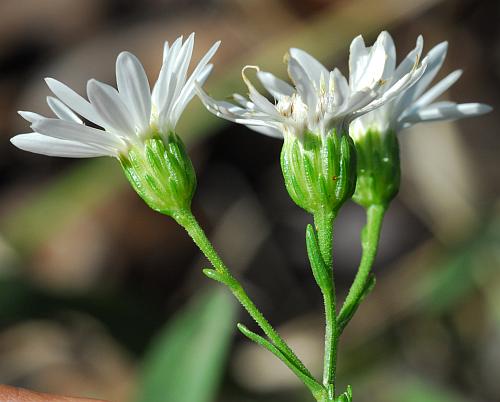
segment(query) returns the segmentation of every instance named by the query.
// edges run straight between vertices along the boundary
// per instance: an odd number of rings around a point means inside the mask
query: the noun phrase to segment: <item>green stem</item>
[[[314,214],[314,222],[318,236],[318,242],[321,254],[330,277],[328,285],[321,289],[323,295],[325,312],[325,336],[324,359],[323,383],[328,393],[327,397],[333,399],[335,395],[335,382],[337,355],[338,336],[337,325],[335,287],[333,273],[333,259],[332,255],[333,249],[333,224],[335,217],[334,211],[321,210]]]
[[[333,250],[332,246],[333,238],[333,222],[335,218],[335,214],[333,211],[329,211],[322,209],[313,214],[315,227],[318,234],[318,241],[321,253],[326,266],[332,267],[332,254]]]
[[[183,226],[195,243],[211,263],[217,273],[221,274],[224,278],[224,284],[226,284],[236,298],[246,310],[276,347],[292,361],[302,371],[313,379],[313,376],[301,361],[262,314],[251,300],[241,285],[236,278],[234,278],[206,236],[196,219],[190,211],[181,211],[173,216],[178,223]]]
[[[371,205],[366,209],[367,221],[362,233],[362,255],[360,264],[357,273],[340,312],[338,319],[342,326],[339,330],[342,331],[347,324],[357,308],[364,295],[369,279],[370,272],[377,253],[379,242],[383,218],[387,207],[380,205]]]

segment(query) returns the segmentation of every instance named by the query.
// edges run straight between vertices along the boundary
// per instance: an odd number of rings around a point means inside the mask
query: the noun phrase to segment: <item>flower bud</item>
[[[119,159],[127,178],[135,190],[151,208],[161,213],[172,216],[180,212],[190,210],[191,202],[196,186],[196,175],[190,159],[181,140],[175,133],[170,132],[165,142],[159,135],[155,135],[145,140],[143,146],[135,146],[130,148],[126,154],[120,155]]]
[[[394,131],[388,131],[384,133],[374,130],[369,130],[363,135],[358,136],[354,139],[357,151],[357,181],[356,190],[353,196],[353,200],[360,205],[366,208],[372,205],[380,205],[387,206],[399,191],[400,179],[400,164],[398,139]]]
[[[356,180],[356,153],[354,144],[348,135],[337,135],[334,129],[326,135],[321,136],[306,131],[301,139],[291,135],[285,135],[281,156],[281,165],[286,187],[291,197],[298,206],[313,214],[323,210],[336,212],[342,205],[354,192]]]

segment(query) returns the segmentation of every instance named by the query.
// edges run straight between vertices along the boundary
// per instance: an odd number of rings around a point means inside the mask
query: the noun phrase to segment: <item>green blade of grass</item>
[[[221,289],[217,289],[209,292],[196,299],[167,324],[152,344],[144,360],[142,370],[138,395],[135,402],[214,402],[225,365],[227,353],[231,343],[237,308],[229,293]]]

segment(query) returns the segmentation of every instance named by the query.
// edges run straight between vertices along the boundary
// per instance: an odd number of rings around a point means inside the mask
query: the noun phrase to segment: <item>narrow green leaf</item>
[[[304,371],[293,363],[279,348],[266,339],[250,330],[242,324],[238,322],[237,326],[241,333],[254,342],[268,350],[284,363],[311,391],[315,395],[321,394],[324,390],[323,386],[314,379],[310,373]]]
[[[151,346],[144,360],[138,394],[135,402],[214,402],[226,361],[227,353],[231,343],[231,336],[237,309],[230,295],[222,289],[217,289],[205,294],[197,299],[165,326]]]
[[[313,274],[314,277],[318,285],[324,294],[325,293],[332,288],[332,281],[330,272],[324,261],[320,251],[319,243],[317,238],[313,227],[309,224],[306,230],[306,240],[307,250]]]
[[[214,269],[208,268],[202,270],[202,272],[209,278],[216,281],[226,285],[229,286],[229,278],[225,275],[219,272]]]

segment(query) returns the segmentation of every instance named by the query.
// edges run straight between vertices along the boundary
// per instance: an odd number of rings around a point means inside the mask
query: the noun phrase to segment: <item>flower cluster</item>
[[[347,78],[336,68],[330,71],[305,51],[293,47],[285,58],[292,85],[254,66],[244,67],[242,77],[248,88],[248,97],[234,94],[234,103],[212,99],[202,88],[212,69],[210,62],[220,43],[216,42],[187,76],[194,45],[194,33],[185,42],[181,36],[170,45],[165,43],[161,71],[152,92],[144,68],[136,57],[127,52],[120,53],[116,63],[117,89],[95,80],[87,81],[88,101],[61,82],[49,78],[45,81],[56,97],[47,97],[47,103],[57,118],[48,118],[32,112],[19,112],[31,125],[33,132],[14,136],[10,141],[19,148],[40,154],[78,158],[108,156],[117,158],[128,180],[136,191],[152,209],[173,217],[189,234],[213,266],[203,271],[208,277],[226,285],[263,331],[265,338],[240,324],[238,328],[245,336],[267,349],[283,362],[309,389],[318,402],[352,402],[352,388],[337,396],[335,376],[338,340],[342,332],[375,283],[370,271],[376,255],[383,217],[388,205],[399,189],[400,166],[397,133],[415,123],[473,116],[489,112],[490,106],[474,103],[434,102],[461,76],[461,71],[455,71],[427,90],[443,64],[447,49],[447,43],[438,44],[422,59],[423,39],[418,36],[415,47],[397,66],[395,45],[388,32],[382,32],[371,47],[367,47],[361,35],[352,40],[349,53],[349,74]],[[191,202],[196,186],[196,177],[193,166],[182,141],[175,130],[181,114],[196,93],[210,112],[263,134],[283,139],[281,166],[286,187],[294,202],[313,215],[315,228],[309,225],[306,232],[306,244],[313,275],[323,295],[325,310],[325,349],[323,381],[319,382],[260,312],[219,256],[191,212]],[[342,307],[337,310],[332,253],[333,223],[339,209],[349,198],[366,208],[367,223],[361,237],[363,253],[358,271]],[[257,91],[248,75],[251,69],[272,97],[272,101]],[[84,119],[98,128],[84,124]]]
[[[47,85],[58,98],[48,96],[47,103],[57,118],[48,118],[32,112],[20,111],[20,115],[31,123],[32,133],[16,135],[10,141],[19,148],[44,155],[82,158],[101,156],[115,156],[121,163],[127,177],[136,191],[152,208],[166,214],[173,215],[178,211],[189,208],[196,183],[195,174],[190,160],[179,137],[175,134],[175,127],[182,113],[195,94],[195,84],[205,83],[213,67],[210,61],[221,42],[216,42],[201,59],[188,78],[188,72],[194,45],[194,33],[184,41],[180,36],[170,46],[168,42],[164,43],[163,60],[158,79],[152,91],[143,67],[137,58],[129,52],[120,52],[116,62],[116,75],[117,89],[94,79],[89,80],[87,84],[88,101],[64,84],[52,78],[46,78]],[[98,129],[85,125],[80,116],[103,129]]]
[[[294,86],[289,85],[269,72],[257,71],[257,77],[263,86],[275,99],[274,104],[257,91],[246,75],[247,67],[241,73],[249,91],[249,100],[237,94],[233,97],[237,104],[213,100],[198,86],[198,92],[208,110],[220,117],[246,125],[250,128],[265,134],[277,137],[292,135],[300,138],[306,131],[325,136],[334,129],[339,132],[344,132],[353,120],[379,107],[392,99],[419,80],[425,70],[426,63],[418,63],[422,46],[420,37],[416,52],[417,56],[411,64],[404,64],[395,74],[394,69],[395,56],[391,54],[392,39],[387,32],[382,32],[375,43],[371,48],[366,48],[360,35],[351,44],[349,63],[350,74],[348,79],[336,68],[330,71],[312,56],[302,50],[294,48],[290,49],[287,59],[287,69]]]
[[[213,68],[209,62],[219,46],[216,42],[200,61],[188,78],[187,73],[194,47],[194,33],[185,42],[181,36],[170,45],[165,42],[162,67],[152,92],[144,70],[136,56],[122,51],[116,62],[117,89],[96,80],[87,81],[88,101],[62,83],[51,78],[45,80],[56,97],[48,97],[47,102],[57,118],[48,118],[32,112],[20,112],[21,116],[31,123],[32,133],[17,135],[11,139],[13,144],[24,150],[52,156],[79,157],[112,156],[118,158],[134,188],[154,209],[170,214],[179,209],[187,208],[195,186],[194,172],[180,140],[175,133],[175,127],[183,111],[196,92],[209,111],[225,119],[248,126],[252,130],[285,140],[281,160],[286,186],[295,202],[313,214],[320,208],[335,211],[350,197],[362,205],[387,204],[397,192],[399,185],[399,155],[395,133],[416,123],[478,115],[490,110],[490,106],[474,103],[433,102],[460,77],[462,71],[456,70],[425,92],[443,64],[447,48],[446,42],[436,45],[422,60],[423,38],[418,36],[415,48],[397,66],[395,45],[390,35],[384,30],[370,48],[359,35],[350,44],[348,79],[336,68],[330,71],[304,50],[291,48],[285,60],[292,85],[254,66],[246,66],[241,73],[248,88],[248,98],[235,93],[233,103],[213,99],[201,88]],[[275,100],[270,100],[256,90],[248,75],[249,70],[255,70],[257,79]],[[83,123],[83,118],[103,129],[93,128]],[[188,194],[178,201],[182,191]]]
[[[431,49],[425,57],[426,66],[424,72],[412,86],[400,91],[398,95],[378,108],[354,120],[351,124],[349,130],[350,135],[355,141],[357,149],[357,183],[356,190],[353,196],[354,201],[367,208],[373,205],[380,205],[385,206],[392,200],[399,190],[400,172],[399,149],[398,145],[397,134],[404,129],[421,122],[458,119],[464,117],[480,115],[491,110],[490,106],[478,103],[458,104],[446,101],[433,102],[461,77],[462,70],[456,70],[444,78],[431,88],[427,89],[440,70],[445,59],[448,46],[447,42],[442,42]],[[415,49],[410,52],[396,68],[395,63],[395,46],[392,39],[388,41],[387,52],[393,60],[388,74],[395,79],[419,59],[423,41],[419,38]]]
[[[350,128],[350,133],[353,138],[358,138],[371,129],[383,133],[391,131],[398,132],[417,123],[435,121],[456,119],[483,114],[491,110],[490,106],[478,103],[469,103],[459,104],[447,101],[433,102],[452,86],[462,75],[462,70],[455,70],[429,89],[427,89],[440,70],[444,62],[448,47],[448,42],[442,42],[431,49],[426,56],[427,65],[424,72],[412,87],[402,91],[390,101],[373,111],[355,120]],[[396,78],[419,58],[422,47],[422,41],[419,37],[419,50],[415,49],[409,53],[395,70],[395,63],[392,63],[390,75]],[[390,39],[388,49],[389,54],[395,54],[395,45]]]
[[[89,80],[87,84],[88,101],[64,84],[52,78],[47,78],[46,83],[57,98],[47,97],[47,103],[57,118],[49,118],[30,112],[20,112],[21,116],[31,123],[32,133],[17,135],[10,140],[16,147],[32,152],[52,156],[73,157],[118,156],[126,153],[131,147],[142,144],[145,138],[158,134],[167,139],[169,133],[173,131],[183,111],[195,94],[195,82],[203,83],[208,77],[213,67],[209,62],[221,42],[216,42],[200,61],[188,79],[187,72],[192,55],[194,43],[194,33],[184,43],[181,36],[170,45],[167,41],[164,46],[163,62],[158,79],[151,92],[147,76],[139,60],[129,52],[120,52],[116,62],[116,75],[117,89],[94,79]],[[85,125],[79,116],[102,128],[102,130]]]
[[[440,69],[446,56],[447,42],[439,43],[422,59],[423,38],[419,35],[414,49],[397,66],[395,45],[391,36],[384,30],[372,46],[368,48],[360,35],[350,45],[348,79],[336,68],[329,72],[319,61],[301,49],[290,49],[287,59],[287,69],[294,87],[270,73],[257,70],[257,77],[262,85],[275,99],[271,102],[256,90],[247,76],[245,67],[242,74],[249,91],[248,99],[236,93],[233,97],[236,104],[213,99],[198,85],[198,93],[208,110],[222,118],[245,125],[251,129],[270,136],[285,138],[281,160],[287,189],[296,203],[310,212],[317,210],[319,205],[335,211],[352,194],[350,185],[357,181],[353,200],[366,207],[373,205],[387,205],[399,190],[399,149],[395,133],[416,123],[480,115],[492,109],[488,105],[476,103],[432,102],[449,88],[462,75],[460,70],[455,71],[424,93]],[[357,170],[356,175],[349,169],[345,170],[346,178],[336,173],[342,170],[337,161],[348,160],[352,166],[355,155],[340,154],[340,148],[332,148],[324,144],[331,135],[348,135],[354,140],[356,146]],[[347,184],[339,189],[338,180]],[[318,158],[325,160],[315,164]],[[333,194],[339,196],[331,200]],[[324,188],[328,193],[326,198]]]

